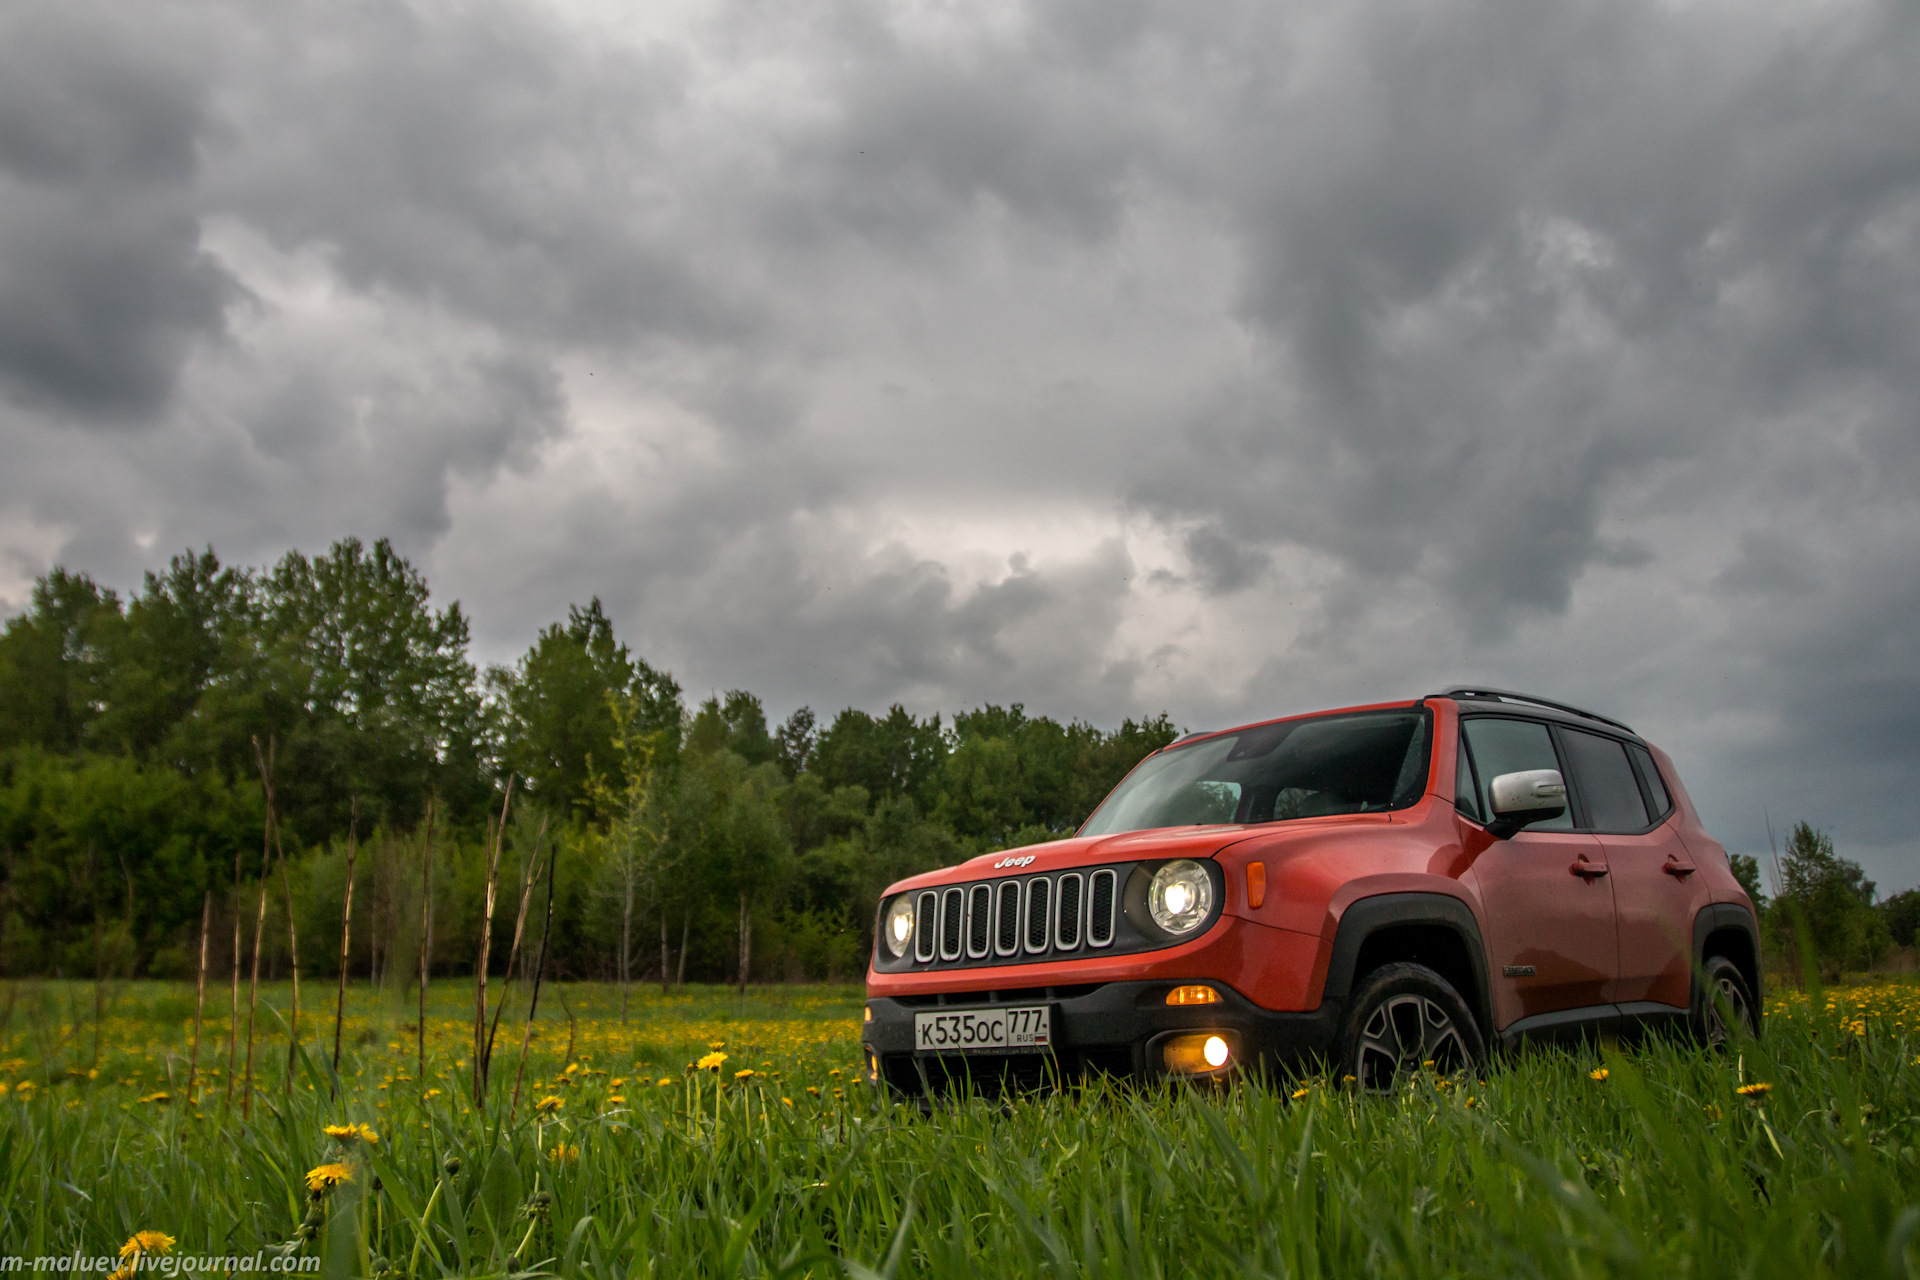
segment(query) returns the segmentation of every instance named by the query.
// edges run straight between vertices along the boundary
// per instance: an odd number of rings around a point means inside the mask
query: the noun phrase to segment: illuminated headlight
[[[1180,935],[1192,932],[1205,922],[1211,910],[1213,893],[1212,883],[1204,868],[1195,861],[1183,859],[1167,863],[1155,872],[1148,889],[1148,906],[1155,923],[1169,934]]]
[[[915,926],[915,913],[911,894],[903,894],[895,898],[886,914],[883,925],[883,936],[889,952],[897,958],[905,955],[912,940]]]

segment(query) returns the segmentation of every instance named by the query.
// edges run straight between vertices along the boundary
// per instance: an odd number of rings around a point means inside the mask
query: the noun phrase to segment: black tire
[[[1351,1077],[1360,1091],[1389,1093],[1407,1076],[1429,1064],[1440,1076],[1471,1069],[1486,1058],[1485,1040],[1466,1002],[1450,983],[1435,971],[1414,963],[1393,963],[1371,971],[1356,985],[1335,1044],[1335,1070],[1341,1078]]]
[[[1696,1034],[1702,1043],[1714,1047],[1722,1046],[1732,1037],[1722,1010],[1723,1005],[1742,1026],[1747,1035],[1757,1036],[1759,1032],[1758,1010],[1744,975],[1736,964],[1725,956],[1715,955],[1707,958],[1702,967],[1701,980],[1696,983],[1693,1021]]]

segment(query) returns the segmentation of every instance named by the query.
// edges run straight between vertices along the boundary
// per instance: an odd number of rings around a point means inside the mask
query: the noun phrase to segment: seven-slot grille
[[[914,960],[919,964],[992,961],[1113,946],[1116,936],[1119,900],[1117,871],[1109,867],[918,891],[914,896],[915,914]]]

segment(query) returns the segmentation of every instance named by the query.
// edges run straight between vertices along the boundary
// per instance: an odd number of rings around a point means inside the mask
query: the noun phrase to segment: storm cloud
[[[1621,716],[1673,751],[1710,824],[1735,849],[1765,849],[1767,820],[1822,824],[1889,889],[1920,882],[1920,656],[1920,209],[1920,10],[1904,3],[1362,2],[1337,6],[1120,2],[599,6],[587,3],[15,4],[0,17],[0,608],[21,608],[31,577],[60,562],[124,584],[189,544],[253,563],[349,534],[391,537],[472,613],[482,658],[507,662],[571,602],[603,596],[628,639],[696,691],[748,686],[782,711],[903,701],[924,714],[996,699],[1098,723],[1164,708],[1193,727],[1473,681],[1533,689]]]

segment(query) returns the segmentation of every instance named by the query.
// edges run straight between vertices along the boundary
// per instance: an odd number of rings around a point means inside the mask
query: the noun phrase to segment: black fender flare
[[[1729,929],[1745,934],[1751,951],[1753,969],[1746,974],[1757,1013],[1764,1005],[1762,955],[1759,930],[1753,914],[1746,908],[1736,903],[1711,903],[1701,908],[1693,920],[1692,958],[1697,985],[1706,957],[1706,942],[1711,935]]]
[[[1322,994],[1322,1004],[1336,1000],[1344,1007],[1355,981],[1363,976],[1355,972],[1359,954],[1368,938],[1384,929],[1411,925],[1437,927],[1452,931],[1460,938],[1472,969],[1475,991],[1461,993],[1479,1020],[1483,1034],[1490,1044],[1495,1036],[1490,999],[1491,989],[1485,948],[1478,921],[1468,904],[1455,896],[1437,892],[1392,892],[1361,898],[1348,905],[1339,918]]]

